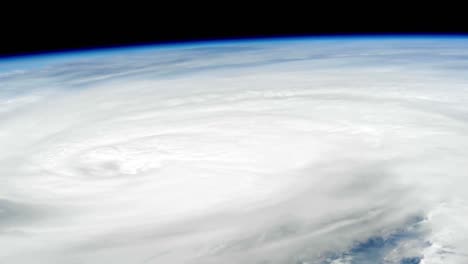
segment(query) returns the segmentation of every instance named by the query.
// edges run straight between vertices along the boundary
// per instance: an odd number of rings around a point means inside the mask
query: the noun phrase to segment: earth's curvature
[[[395,37],[391,38],[341,38],[214,42],[183,45],[138,47],[0,60],[0,263],[36,264],[151,263],[217,264],[252,263],[409,264],[468,263],[468,38]]]

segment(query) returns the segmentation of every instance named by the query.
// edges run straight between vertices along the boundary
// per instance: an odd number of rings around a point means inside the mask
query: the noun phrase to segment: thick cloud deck
[[[468,166],[468,39],[330,39],[274,42],[235,42],[161,48],[146,48],[40,58],[15,64],[4,62],[0,76],[0,263],[330,263],[335,264],[368,263],[468,263],[468,197],[466,193]]]

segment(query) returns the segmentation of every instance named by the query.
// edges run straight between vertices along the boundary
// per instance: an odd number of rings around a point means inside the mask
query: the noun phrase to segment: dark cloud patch
[[[400,262],[400,264],[419,264],[421,262],[422,258],[420,257],[406,257],[408,258],[403,258]]]
[[[0,229],[7,227],[12,227],[29,223],[33,222],[40,219],[44,218],[46,214],[43,209],[37,206],[31,204],[27,204],[4,199],[0,199]]]

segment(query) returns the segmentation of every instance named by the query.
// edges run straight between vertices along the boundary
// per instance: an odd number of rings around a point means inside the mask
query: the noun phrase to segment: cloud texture
[[[108,53],[70,57],[23,70],[0,74],[0,263],[330,263],[335,264],[368,263],[466,263],[468,259],[468,196],[466,189],[468,177],[468,41],[463,39],[399,39],[363,40],[336,40],[213,44],[172,48],[112,51]]]

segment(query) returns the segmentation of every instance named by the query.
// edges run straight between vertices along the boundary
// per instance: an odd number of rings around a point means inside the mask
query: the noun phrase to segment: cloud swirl
[[[468,167],[468,41],[464,39],[389,39],[334,40],[219,43],[171,48],[124,50],[52,59],[46,57],[40,66],[0,74],[0,263],[248,263],[466,263],[468,259],[468,195],[466,191]]]

